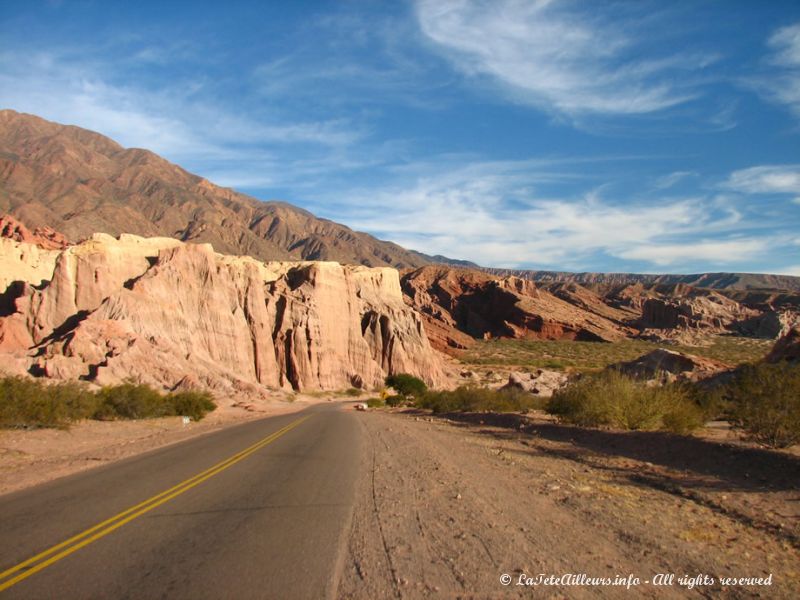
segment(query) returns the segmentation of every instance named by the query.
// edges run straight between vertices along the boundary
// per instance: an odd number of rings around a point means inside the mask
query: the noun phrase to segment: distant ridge
[[[787,275],[736,273],[667,274],[601,273],[583,272],[579,273],[550,271],[484,268],[483,270],[492,274],[502,276],[512,275],[537,282],[550,283],[576,283],[582,285],[628,285],[639,283],[649,286],[654,285],[675,285],[682,284],[700,288],[723,290],[723,289],[747,291],[752,290],[775,290],[800,291],[800,277]]]

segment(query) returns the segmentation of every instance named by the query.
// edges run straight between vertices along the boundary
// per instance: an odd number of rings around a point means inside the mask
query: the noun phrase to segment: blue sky
[[[127,146],[148,148],[208,179],[264,199],[280,199],[410,248],[495,266],[571,270],[658,272],[746,271],[800,274],[800,3],[795,1],[617,2],[423,0],[404,2],[121,2],[4,0],[0,21],[0,106],[99,131]]]

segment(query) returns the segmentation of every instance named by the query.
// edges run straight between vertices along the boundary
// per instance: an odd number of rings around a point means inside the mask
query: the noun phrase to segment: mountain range
[[[15,216],[31,228],[50,227],[75,242],[99,232],[115,235],[130,233],[143,236],[170,236],[186,242],[211,243],[217,251],[228,254],[249,255],[262,260],[332,260],[347,264],[416,268],[435,263],[478,269],[475,263],[419,253],[323,218],[285,202],[260,200],[212,183],[144,149],[126,148],[98,133],[74,126],[59,124],[11,110],[1,110],[0,123],[0,212]],[[714,289],[776,289],[800,291],[800,277],[733,273],[712,273],[692,275],[660,275],[581,273],[485,269],[494,275],[513,276],[547,283],[675,285],[680,283]]]
[[[263,202],[230,189],[218,186],[171,163],[148,150],[124,148],[109,138],[82,128],[50,122],[35,116],[4,110],[0,114],[0,211],[13,215],[32,228],[47,226],[64,233],[72,242],[87,238],[96,232],[174,237],[186,242],[211,243],[217,251],[227,254],[248,255],[264,260],[333,260],[348,264],[372,266],[415,267],[430,263],[433,259],[331,221],[319,218],[304,210],[283,202]]]

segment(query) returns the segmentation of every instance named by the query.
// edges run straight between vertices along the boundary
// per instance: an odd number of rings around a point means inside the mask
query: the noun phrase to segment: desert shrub
[[[660,386],[651,386],[611,370],[583,377],[555,393],[547,405],[548,412],[557,416],[561,421],[582,426],[612,426],[630,430],[646,430],[663,429],[683,433],[693,430],[702,425],[704,420],[703,411],[694,400],[692,390],[687,385],[671,384]]]
[[[370,408],[379,408],[385,406],[385,402],[383,399],[379,398],[371,398],[366,401],[367,406]]]
[[[384,400],[385,406],[395,407],[399,406],[403,404],[407,401],[407,397],[403,395],[398,394],[396,395],[387,395]]]
[[[216,406],[211,395],[204,391],[192,391],[180,392],[163,395],[149,386],[142,384],[125,383],[120,385],[102,388],[97,394],[100,401],[99,407],[93,416],[98,419],[141,419],[171,416],[188,416],[195,420],[200,420],[209,412],[214,410]]]
[[[151,387],[143,384],[126,383],[120,385],[103,387],[98,393],[100,405],[94,416],[99,419],[108,420],[119,418],[126,419],[138,419],[169,416],[174,415],[172,405],[164,397]]]
[[[427,386],[421,379],[406,373],[401,373],[392,375],[386,377],[385,382],[386,385],[395,389],[400,395],[404,396],[421,397],[427,390]]]
[[[349,388],[344,392],[346,396],[354,397],[358,397],[362,395],[363,391],[359,389],[354,387],[350,387],[352,388]]]
[[[119,419],[135,419],[168,416],[188,416],[198,421],[216,408],[211,395],[204,391],[181,392],[163,395],[148,386],[129,383],[105,387],[94,393],[82,382],[45,383],[44,381],[21,377],[0,378],[0,427],[66,427],[72,422],[90,418],[106,420]]]
[[[187,391],[183,392],[172,393],[166,396],[167,402],[171,404],[171,410],[173,415],[178,416],[187,416],[196,421],[203,419],[207,413],[211,412],[216,409],[216,405],[211,394],[206,391]]]
[[[451,391],[430,391],[415,400],[417,407],[431,410],[435,413],[460,412],[526,412],[530,410],[543,407],[543,400],[521,390],[513,389],[506,389],[498,390],[475,386],[463,386]]]
[[[90,417],[96,408],[97,401],[93,394],[83,384],[72,382],[49,384],[23,377],[8,377],[0,379],[0,427],[65,427],[72,421]]]
[[[733,421],[748,432],[754,439],[773,447],[787,447],[800,442],[800,365],[785,363],[775,364],[763,363],[744,367],[733,381],[725,387],[724,393],[730,403],[731,416]]]

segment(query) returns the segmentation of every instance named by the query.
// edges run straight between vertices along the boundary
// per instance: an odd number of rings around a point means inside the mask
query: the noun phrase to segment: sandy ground
[[[335,399],[333,394],[300,395],[280,392],[276,401],[246,400],[220,403],[219,408],[200,421],[184,424],[181,417],[115,422],[85,421],[73,425],[68,429],[0,430],[0,494],[8,493],[180,441],[249,420],[279,414],[299,411],[313,403]]]
[[[464,415],[453,421],[421,413],[372,411],[361,414],[370,466],[361,481],[339,596],[345,598],[663,597],[800,598],[800,459],[789,454],[735,446],[707,440],[654,433],[628,433],[578,429],[520,415]],[[570,574],[594,577],[638,577],[641,583],[635,587],[517,585],[521,576]],[[772,586],[722,585],[720,577],[767,577],[772,574]],[[713,576],[714,584],[691,587],[686,577]],[[653,586],[658,574],[676,576],[671,585]],[[501,584],[503,574],[510,576],[510,585]]]

